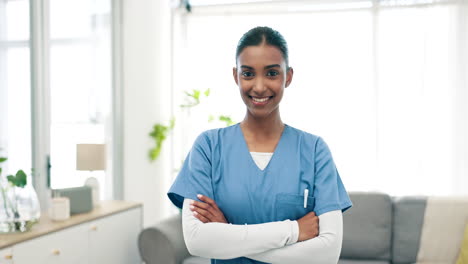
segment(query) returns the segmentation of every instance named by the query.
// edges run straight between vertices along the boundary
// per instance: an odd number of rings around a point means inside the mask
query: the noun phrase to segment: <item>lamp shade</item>
[[[106,163],[105,144],[77,144],[76,163],[76,169],[79,170],[89,171],[104,170],[106,169]]]

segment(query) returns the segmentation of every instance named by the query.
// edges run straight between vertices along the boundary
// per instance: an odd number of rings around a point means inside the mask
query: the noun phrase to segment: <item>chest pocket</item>
[[[304,196],[302,195],[280,193],[276,195],[276,199],[275,210],[276,221],[282,221],[287,219],[292,220],[297,220],[304,216],[313,210],[315,206],[315,198],[309,195],[307,199],[307,205],[304,209]]]

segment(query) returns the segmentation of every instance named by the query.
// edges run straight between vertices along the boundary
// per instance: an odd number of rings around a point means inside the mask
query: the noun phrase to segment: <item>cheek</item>
[[[280,79],[268,81],[268,85],[270,88],[271,89],[278,93],[282,91],[285,87],[285,82],[283,78]]]
[[[239,80],[238,85],[240,91],[242,92],[246,92],[250,90],[252,85],[248,80],[241,80],[243,79]]]

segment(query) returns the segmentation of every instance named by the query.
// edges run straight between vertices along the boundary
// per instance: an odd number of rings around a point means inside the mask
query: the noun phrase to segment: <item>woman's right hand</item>
[[[313,238],[317,237],[319,233],[319,220],[318,216],[315,215],[315,212],[310,212],[298,220],[297,221],[299,228],[299,233],[298,242],[304,241]]]
[[[205,196],[198,194],[197,197],[203,202],[192,201],[190,205],[190,210],[194,212],[194,216],[204,223],[216,222],[221,223],[228,223],[222,211],[220,210],[215,201]]]

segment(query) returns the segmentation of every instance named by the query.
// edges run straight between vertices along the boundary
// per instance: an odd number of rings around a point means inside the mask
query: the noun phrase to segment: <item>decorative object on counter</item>
[[[88,212],[92,210],[93,208],[92,195],[92,191],[91,187],[87,186],[80,186],[82,187],[77,187],[61,189],[56,189],[52,190],[55,195],[61,197],[65,197],[69,198],[70,208],[70,215]]]
[[[55,221],[61,221],[66,220],[70,218],[70,199],[67,197],[53,197],[51,201],[51,205],[49,209],[49,218]]]
[[[40,218],[40,207],[37,195],[34,189],[31,185],[27,175],[23,170],[18,170],[15,175],[9,175],[5,178],[1,177],[2,169],[0,166],[0,189],[1,193],[0,200],[0,233],[5,233],[24,232],[29,230]],[[6,158],[0,157],[0,164],[8,160]]]
[[[82,171],[104,171],[106,168],[106,155],[105,144],[77,144],[77,150],[76,169]],[[85,181],[85,185],[92,187],[92,196],[93,206],[97,206],[99,204],[100,196],[99,186],[99,182],[96,178],[91,176]]]
[[[87,178],[84,185],[87,186],[91,187],[92,191],[92,197],[93,207],[95,207],[99,205],[99,200],[100,195],[99,184],[98,180],[94,177],[90,177],[88,178]]]

